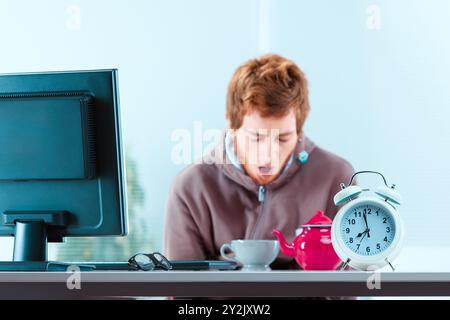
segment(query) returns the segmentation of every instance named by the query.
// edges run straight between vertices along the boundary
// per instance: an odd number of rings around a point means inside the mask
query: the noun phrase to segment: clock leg
[[[345,263],[341,266],[340,271],[344,271],[348,265],[351,260],[348,258]]]
[[[391,267],[392,271],[395,271],[395,269],[392,265],[391,263],[387,258],[386,261],[389,265]]]

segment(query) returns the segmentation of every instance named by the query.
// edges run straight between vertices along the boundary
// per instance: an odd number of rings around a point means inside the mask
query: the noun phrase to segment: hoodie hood
[[[258,193],[259,186],[236,162],[236,160],[227,156],[226,145],[226,138],[227,130],[224,130],[217,145],[204,157],[204,162],[215,165],[225,175],[230,179],[247,189]],[[266,190],[274,190],[280,187],[289,181],[293,176],[293,175],[304,167],[308,165],[308,162],[302,164],[298,159],[300,153],[305,152],[308,154],[308,158],[315,149],[315,145],[308,137],[304,136],[298,141],[290,157],[294,160],[289,164],[289,159],[279,176],[273,181],[265,185]]]

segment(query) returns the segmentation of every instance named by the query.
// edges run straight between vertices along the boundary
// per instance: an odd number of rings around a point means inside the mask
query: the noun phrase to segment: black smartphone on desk
[[[213,260],[171,260],[172,270],[205,270],[203,271],[212,270],[234,270],[238,267],[237,263],[231,261]]]

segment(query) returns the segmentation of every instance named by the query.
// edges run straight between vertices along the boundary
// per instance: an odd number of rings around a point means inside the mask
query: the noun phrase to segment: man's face
[[[299,137],[298,137],[296,125],[296,118],[292,108],[286,115],[279,117],[262,117],[259,112],[255,111],[244,116],[242,126],[234,132],[237,155],[246,172],[257,184],[262,185],[268,184],[279,176],[295,147]]]

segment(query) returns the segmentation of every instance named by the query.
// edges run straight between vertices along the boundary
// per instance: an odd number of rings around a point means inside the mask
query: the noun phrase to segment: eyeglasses
[[[157,270],[172,270],[172,265],[168,259],[158,252],[155,252],[150,254],[139,253],[135,255],[128,260],[128,265],[135,270],[142,270],[146,271]]]

